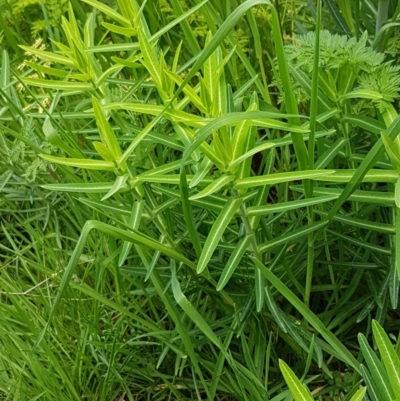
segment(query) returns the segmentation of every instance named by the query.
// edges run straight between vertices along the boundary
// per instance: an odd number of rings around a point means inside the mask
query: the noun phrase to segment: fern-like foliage
[[[344,35],[331,34],[327,29],[320,32],[320,54],[319,58],[320,76],[327,86],[319,88],[323,91],[328,89],[325,94],[331,101],[338,102],[344,93],[360,89],[372,91],[381,95],[381,99],[356,99],[352,101],[353,112],[357,114],[361,113],[374,114],[372,109],[375,107],[382,112],[388,108],[395,101],[400,98],[400,67],[394,65],[392,61],[385,61],[385,54],[376,51],[368,45],[368,35],[366,31],[358,41],[354,38],[350,38]],[[312,74],[315,51],[315,43],[316,37],[315,32],[310,32],[304,35],[297,36],[293,42],[285,46],[287,57],[292,66],[301,70],[309,76]],[[309,95],[303,86],[292,77],[294,92],[299,103],[307,104]],[[279,73],[274,83],[279,87]]]
[[[367,46],[367,33],[366,31],[358,41],[354,38],[349,38],[344,35],[332,35],[327,29],[320,32],[320,60],[319,58],[320,67],[327,70],[338,69],[345,66],[356,67],[365,70],[375,67],[380,66],[384,60],[384,55],[375,51],[370,47]],[[289,61],[294,61],[306,71],[311,73],[313,66],[315,47],[315,32],[310,32],[305,35],[296,37],[294,44],[285,46]]]
[[[366,72],[361,74],[359,80],[359,87],[363,89],[369,89],[381,93],[385,101],[392,102],[396,99],[400,97],[400,66],[394,65],[391,63],[385,63],[377,68],[370,72]]]

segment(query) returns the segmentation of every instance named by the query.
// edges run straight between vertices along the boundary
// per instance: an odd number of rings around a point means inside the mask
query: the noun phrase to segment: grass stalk
[[[316,24],[315,31],[315,47],[313,68],[312,77],[311,100],[310,109],[310,132],[308,144],[308,167],[311,171],[314,169],[315,147],[315,134],[317,127],[318,90],[319,70],[320,33],[321,27],[321,0],[317,0]],[[308,237],[306,281],[304,297],[304,302],[309,307],[315,259],[314,261],[314,232],[309,232]],[[314,214],[313,205],[308,208],[308,224],[310,225],[314,224]],[[308,197],[312,197],[314,184],[312,180],[304,184],[308,186]]]

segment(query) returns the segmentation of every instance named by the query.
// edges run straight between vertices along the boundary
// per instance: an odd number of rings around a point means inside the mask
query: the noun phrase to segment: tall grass
[[[399,121],[397,104],[400,90],[399,71],[388,54],[399,8],[354,1],[355,9],[340,1],[318,2],[251,0],[241,2],[117,1],[115,5],[93,0],[72,1],[50,40],[28,46],[15,32],[3,30],[8,45],[3,52],[0,77],[1,221],[1,313],[0,393],[9,400],[134,400],[143,399],[289,400],[298,382],[292,369],[315,395],[333,400],[363,399],[362,381],[371,400],[394,393],[399,381],[386,362],[396,358],[381,326],[397,335],[399,221]],[[372,326],[384,366],[369,347]],[[383,374],[386,387],[370,381],[372,372]],[[332,383],[335,376],[351,371],[350,386],[345,380]],[[17,48],[7,37],[19,37]],[[370,25],[377,14],[380,26]],[[284,384],[279,365],[289,386]]]

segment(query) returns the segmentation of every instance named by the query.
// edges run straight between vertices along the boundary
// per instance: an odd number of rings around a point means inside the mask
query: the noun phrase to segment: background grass
[[[318,400],[350,400],[353,395],[363,397],[360,385],[367,385],[366,399],[392,401],[399,381],[388,360],[397,362],[399,325],[398,309],[399,173],[400,162],[398,104],[400,90],[398,21],[400,2],[378,1],[204,1],[150,0],[146,2],[75,0],[69,4],[2,1],[0,24],[2,52],[0,82],[0,166],[1,256],[0,395],[7,400],[203,400],[291,400],[298,395],[289,391],[279,368],[289,366]],[[373,351],[372,326],[379,352]],[[394,353],[389,338],[397,343]],[[285,380],[292,377],[285,367]]]

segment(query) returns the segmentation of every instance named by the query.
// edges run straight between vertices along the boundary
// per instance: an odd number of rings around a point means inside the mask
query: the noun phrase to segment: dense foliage
[[[291,400],[394,401],[400,392],[399,291],[400,254],[400,123],[399,25],[400,1],[284,0],[160,0],[72,1],[0,0],[0,43],[2,47],[0,78],[0,297],[0,397],[6,400]]]

